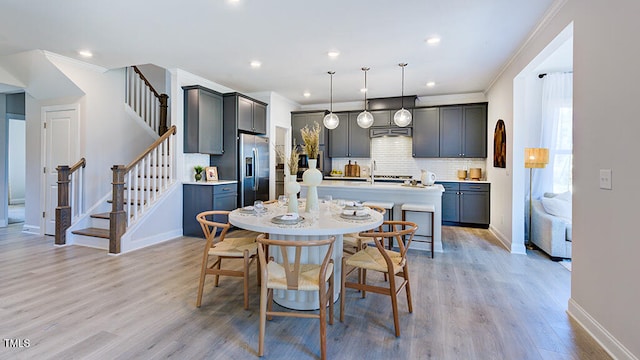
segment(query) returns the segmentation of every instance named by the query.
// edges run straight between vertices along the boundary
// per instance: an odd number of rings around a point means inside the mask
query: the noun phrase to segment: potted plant
[[[195,181],[200,181],[202,178],[202,173],[204,169],[202,166],[198,165],[196,165],[195,167],[194,165],[195,175]]]
[[[311,129],[308,125],[301,129],[301,135],[304,142],[304,147],[308,160],[309,167],[303,174],[303,182],[308,186],[305,212],[315,212],[319,210],[317,186],[321,184],[323,177],[321,172],[316,168],[319,149],[319,136],[321,129],[320,125],[314,121],[314,125]]]

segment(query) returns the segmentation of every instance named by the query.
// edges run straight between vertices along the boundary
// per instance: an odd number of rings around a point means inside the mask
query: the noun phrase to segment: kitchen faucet
[[[373,186],[374,182],[374,170],[378,170],[376,168],[376,161],[372,159],[371,162],[370,167],[370,171],[371,183]]]

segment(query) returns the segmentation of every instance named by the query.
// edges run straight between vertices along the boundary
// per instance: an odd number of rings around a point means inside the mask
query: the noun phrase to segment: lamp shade
[[[549,161],[549,150],[546,148],[525,148],[524,161],[525,159],[525,168],[545,168]]]
[[[338,127],[339,123],[339,119],[337,115],[331,112],[332,113],[327,114],[323,119],[323,123],[326,128],[329,129],[334,129]]]

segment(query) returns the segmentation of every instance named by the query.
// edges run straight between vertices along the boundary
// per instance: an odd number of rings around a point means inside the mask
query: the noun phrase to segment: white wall
[[[637,186],[640,168],[628,164],[629,153],[635,146],[640,128],[635,107],[640,91],[636,83],[639,78],[640,49],[635,44],[640,25],[636,18],[640,10],[640,3],[634,0],[563,0],[525,45],[487,92],[490,119],[503,118],[507,127],[509,161],[506,169],[490,168],[488,172],[493,190],[499,186],[506,190],[500,193],[492,191],[492,216],[505,217],[505,224],[492,221],[496,231],[515,242],[522,234],[521,220],[506,219],[511,216],[511,208],[521,207],[523,175],[523,150],[526,137],[522,118],[514,118],[514,113],[522,110],[524,105],[513,98],[513,92],[527,85],[513,79],[568,25],[574,20],[574,164],[573,263],[571,297],[568,308],[569,314],[580,322],[617,359],[636,359],[640,357],[640,342],[636,341],[640,329],[640,287],[637,280],[640,264],[637,260],[640,244],[637,240],[637,205],[640,201],[640,192]],[[601,190],[598,186],[599,169],[613,169],[613,190]]]
[[[5,94],[0,94],[0,183],[2,184],[1,188],[6,189],[7,185],[7,162],[6,164],[8,146],[7,137],[6,107],[6,98]],[[8,210],[8,204],[7,193],[4,191],[0,191],[0,227],[4,227],[7,226]]]

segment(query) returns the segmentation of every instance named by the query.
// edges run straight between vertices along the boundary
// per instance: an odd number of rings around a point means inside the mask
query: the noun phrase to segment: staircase
[[[71,231],[74,236],[74,243],[93,247],[104,248],[104,238],[109,240],[109,253],[118,254],[121,250],[121,239],[128,227],[136,223],[162,196],[175,182],[175,141],[176,127],[166,128],[167,95],[158,93],[136,67],[132,67],[127,73],[126,85],[127,89],[126,101],[133,111],[140,116],[145,123],[159,135],[158,139],[128,165],[113,165],[112,170],[112,193],[93,209],[93,212],[83,224],[88,227]],[[56,217],[56,244],[64,244],[64,234],[69,227],[71,222],[65,226],[62,216],[60,225]]]

